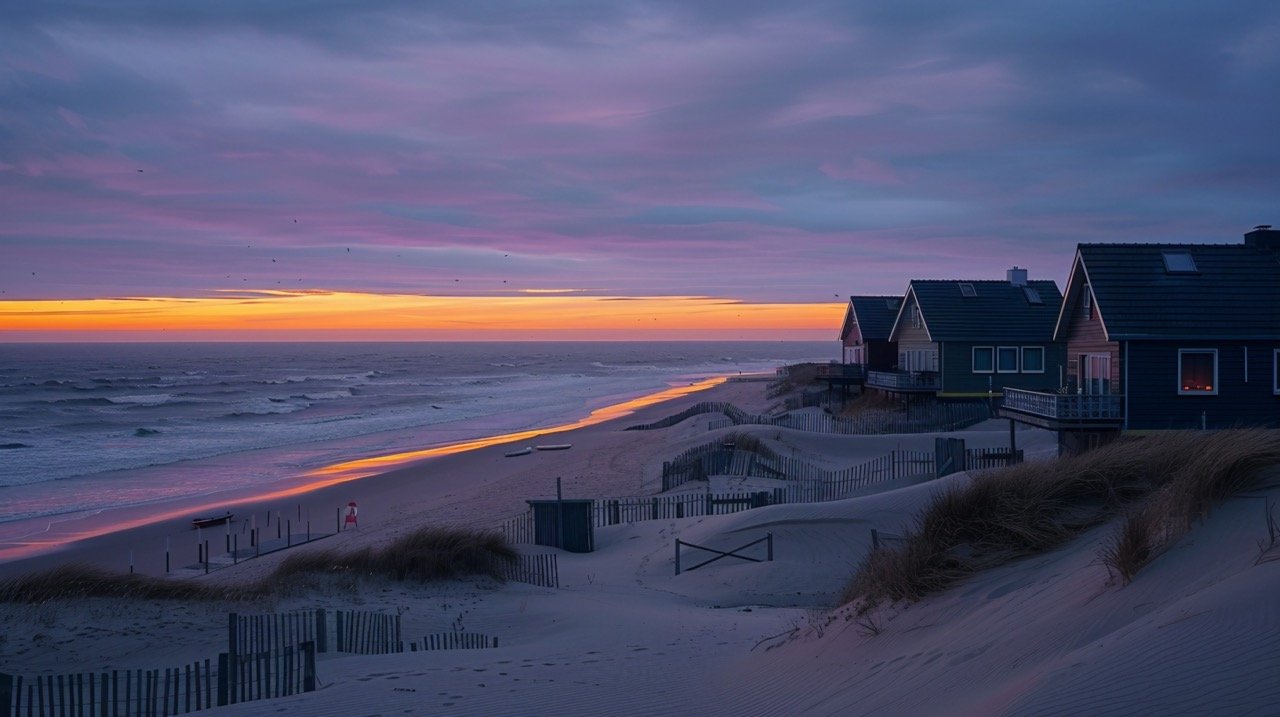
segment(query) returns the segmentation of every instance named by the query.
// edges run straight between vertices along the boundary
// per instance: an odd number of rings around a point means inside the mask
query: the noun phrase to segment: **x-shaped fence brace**
[[[716,554],[716,556],[684,570],[694,570],[726,557],[732,557],[752,562],[773,561],[773,537],[770,531],[766,536],[729,551],[723,551],[686,542],[676,539],[675,544],[675,574],[679,575],[681,571],[681,546],[697,549]],[[764,560],[739,554],[737,553],[762,542],[767,542],[767,556]]]

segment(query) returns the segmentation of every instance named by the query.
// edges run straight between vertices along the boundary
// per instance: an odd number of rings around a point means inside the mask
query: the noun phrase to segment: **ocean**
[[[246,343],[0,344],[0,539],[9,528],[117,508],[265,486],[339,461],[429,447],[508,432],[554,426],[584,417],[597,408],[708,377],[771,371],[787,363],[835,358],[833,342],[606,342],[478,343]]]

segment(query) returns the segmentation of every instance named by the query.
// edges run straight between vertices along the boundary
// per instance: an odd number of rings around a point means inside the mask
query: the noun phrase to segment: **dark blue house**
[[[1068,449],[1089,447],[1121,431],[1280,425],[1280,232],[1263,225],[1245,235],[1243,244],[1079,244],[1055,330],[1055,338],[1067,345],[1066,385],[1056,392],[1006,391],[1000,414],[1015,420],[1059,431],[1061,447]]]

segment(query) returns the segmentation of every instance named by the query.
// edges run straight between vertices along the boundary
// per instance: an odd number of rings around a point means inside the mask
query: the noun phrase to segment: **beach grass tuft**
[[[0,602],[37,604],[53,600],[69,600],[93,598],[118,598],[152,600],[177,600],[200,601],[244,600],[257,599],[267,594],[263,584],[223,586],[206,584],[189,580],[174,580],[136,574],[111,573],[85,564],[69,564],[40,572],[13,578],[0,583]]]
[[[840,604],[857,603],[863,613],[885,603],[916,600],[941,590],[976,571],[1051,549],[1128,510],[1129,515],[1102,551],[1101,561],[1128,583],[1140,569],[1210,512],[1214,503],[1253,484],[1266,468],[1280,465],[1280,430],[1243,429],[1223,431],[1175,431],[1122,439],[1092,451],[1047,462],[1034,462],[982,473],[935,496],[901,542],[873,551],[864,558],[843,592]]]
[[[517,553],[499,532],[449,528],[423,527],[382,547],[345,551],[339,548],[306,552],[290,556],[283,561],[273,575],[273,580],[284,580],[301,574],[328,574],[339,573],[368,577],[381,577],[399,581],[426,581],[451,579],[471,575],[485,575],[501,579],[501,563],[514,561]]]
[[[112,573],[83,564],[70,564],[0,582],[0,603],[41,603],[53,600],[69,600],[98,597],[155,600],[221,601],[251,600],[294,591],[307,585],[306,578],[315,575],[342,574],[349,577],[378,577],[401,581],[447,580],[470,575],[486,575],[501,579],[503,565],[516,560],[516,552],[500,533],[459,528],[423,527],[379,548],[309,550],[287,557],[269,577],[255,583],[217,585],[189,579],[170,579],[134,574]]]

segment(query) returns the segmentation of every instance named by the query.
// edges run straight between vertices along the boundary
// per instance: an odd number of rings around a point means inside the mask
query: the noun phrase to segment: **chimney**
[[[1280,254],[1280,230],[1275,230],[1269,225],[1258,225],[1251,231],[1244,234],[1245,244],[1266,252]]]
[[[1026,269],[1021,269],[1015,266],[1006,272],[1008,282],[1013,286],[1026,286],[1028,273]]]

